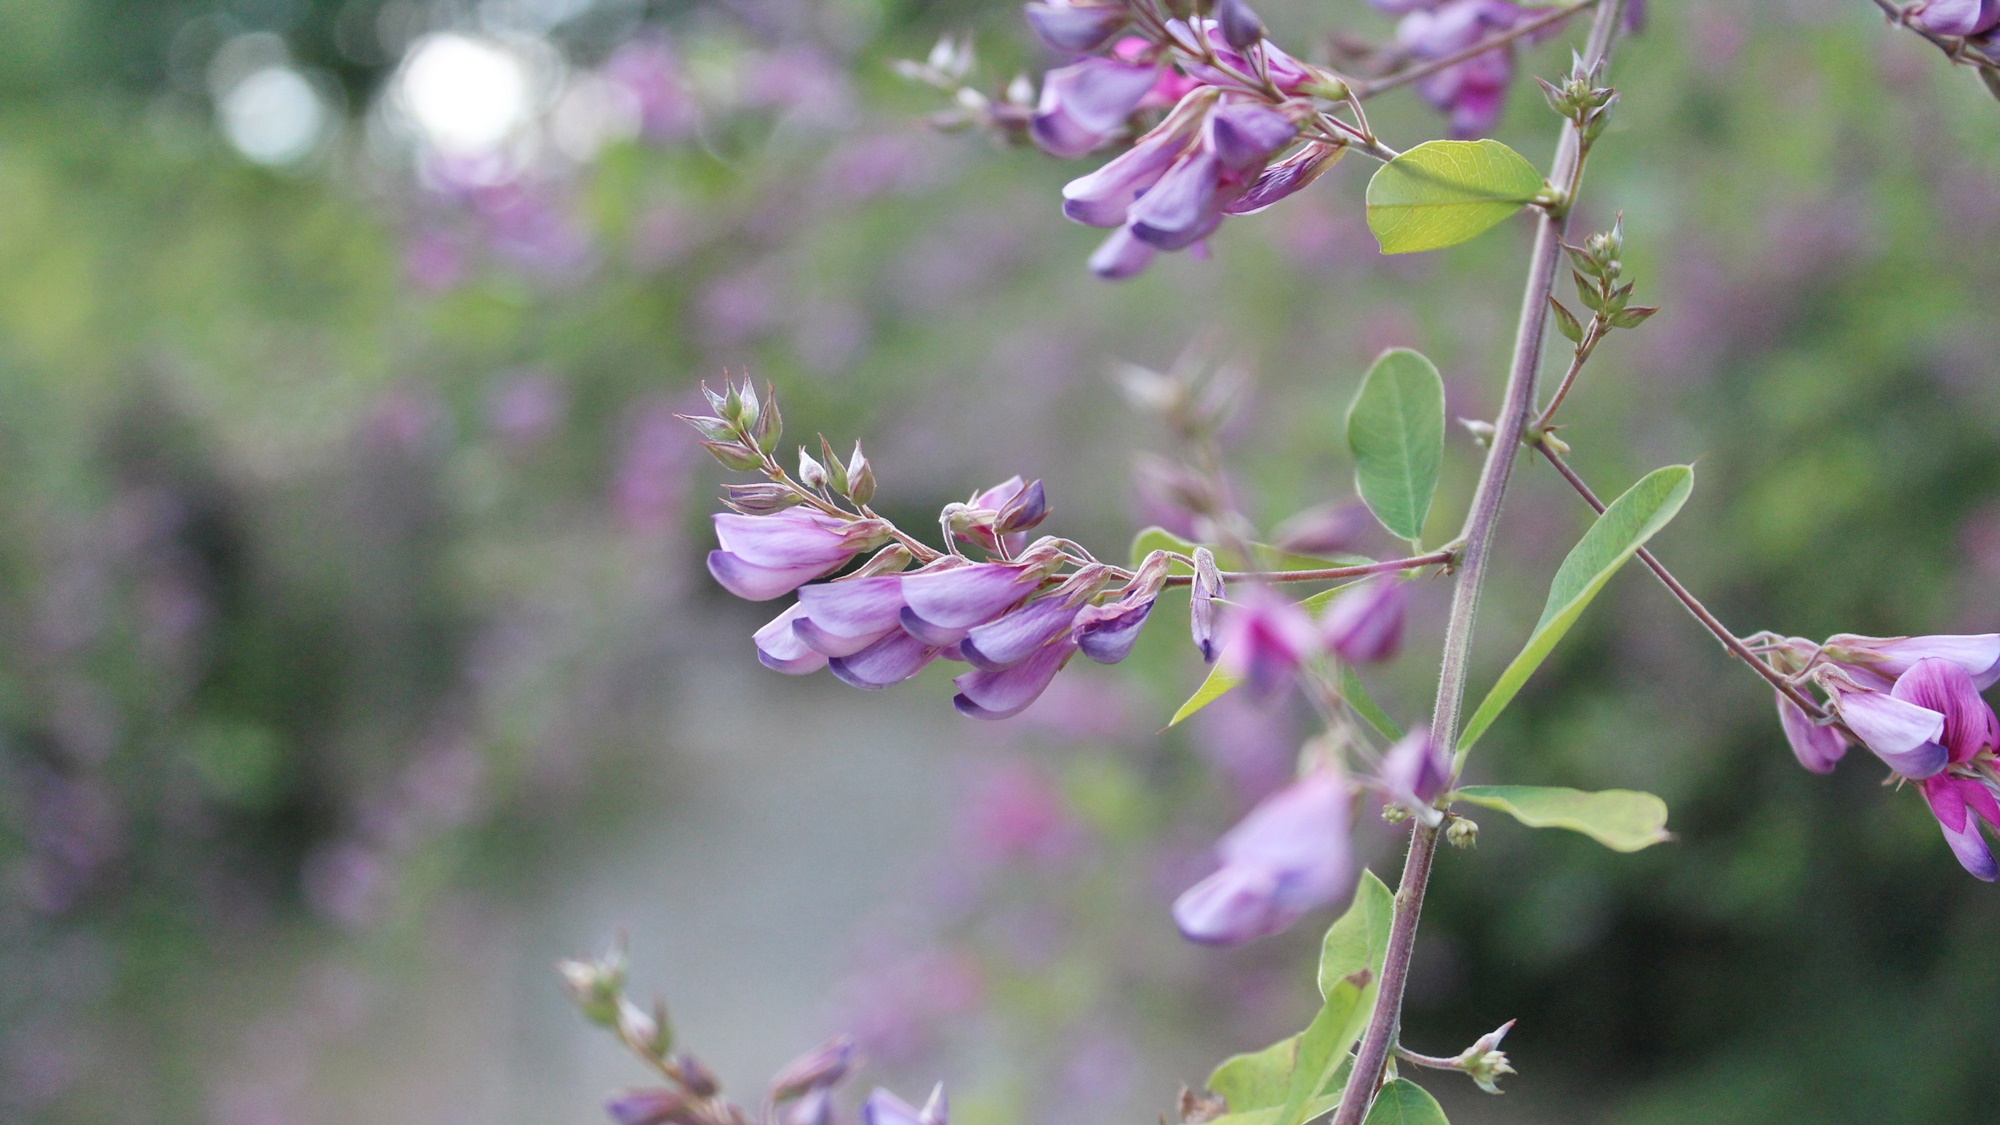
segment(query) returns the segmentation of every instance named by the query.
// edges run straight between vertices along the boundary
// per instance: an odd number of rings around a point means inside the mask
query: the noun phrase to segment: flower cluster
[[[1403,15],[1396,32],[1398,45],[1418,62],[1427,62],[1452,57],[1536,17],[1537,11],[1503,0],[1368,0],[1379,10]],[[1416,82],[1417,93],[1447,115],[1452,136],[1460,138],[1477,137],[1491,130],[1500,117],[1515,70],[1515,49],[1510,42],[1430,73]]]
[[[1760,637],[1767,658],[1797,684],[1816,686],[1825,698],[1825,719],[1818,722],[1784,693],[1777,694],[1781,723],[1799,764],[1817,773],[1830,772],[1856,741],[1887,764],[1899,779],[1917,783],[1962,866],[1984,881],[2000,879],[2000,869],[1979,830],[1979,821],[2000,832],[2000,720],[1979,693],[2000,681],[2000,634],[1879,638],[1841,634],[1820,645],[1800,638]]]

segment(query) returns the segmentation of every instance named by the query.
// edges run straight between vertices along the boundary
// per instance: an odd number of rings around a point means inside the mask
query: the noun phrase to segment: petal
[[[1840,718],[1871,751],[1905,777],[1921,780],[1940,772],[1948,762],[1948,751],[1938,740],[1942,735],[1945,717],[1937,711],[1900,700],[1884,692],[1841,690],[1834,695]]]
[[[1028,595],[1040,582],[1040,574],[1021,567],[999,564],[975,564],[947,570],[903,576],[900,595],[911,612],[924,622],[947,629],[968,628],[991,619]]]
[[[1215,198],[1221,166],[1214,154],[1197,150],[1183,156],[1128,210],[1134,236],[1158,249],[1180,250],[1207,232],[1204,227],[1211,216],[1210,207]]]
[[[1157,251],[1134,237],[1128,225],[1113,232],[1090,257],[1087,264],[1094,275],[1105,280],[1124,280],[1143,272],[1152,260]]]
[[[1136,603],[1115,602],[1107,606],[1087,608],[1079,615],[1074,637],[1082,654],[1094,661],[1105,664],[1115,664],[1126,658],[1135,646],[1156,599],[1150,597]]]
[[[1128,15],[1121,6],[1088,6],[1063,3],[1030,3],[1025,5],[1025,16],[1032,30],[1044,43],[1056,50],[1082,54],[1098,51],[1127,23]]]
[[[826,665],[826,657],[808,646],[794,633],[793,624],[800,619],[801,607],[795,604],[753,634],[760,663],[769,668],[787,674],[798,675],[809,674]]]
[[[1964,669],[1971,677],[1977,689],[1984,691],[2000,681],[2000,633],[1975,635],[1935,635],[1892,639],[1872,646],[1878,658],[1875,667],[1888,676],[1899,676],[1920,660],[1933,658],[1949,661]]]
[[[877,1087],[863,1103],[860,1113],[863,1125],[924,1125],[924,1119],[919,1111],[888,1090]]]
[[[1450,784],[1451,756],[1430,737],[1428,727],[1412,730],[1385,754],[1378,775],[1389,793],[1397,802],[1416,814],[1435,813],[1430,804]]]
[[[1344,150],[1320,144],[1308,144],[1291,156],[1264,169],[1244,193],[1224,208],[1224,213],[1232,216],[1253,214],[1267,208],[1309,185],[1338,160]]]
[[[1911,23],[1925,31],[1941,36],[1968,36],[1990,28],[1994,9],[1993,0],[1926,0],[1906,11],[1906,16]]]
[[[1156,64],[1135,64],[1107,58],[1088,58],[1071,65],[1051,70],[1045,75],[1038,113],[1060,112],[1079,127],[1103,135],[1120,128],[1142,98],[1152,89],[1160,69]]]
[[[1181,894],[1173,904],[1172,913],[1177,927],[1189,941],[1212,945],[1234,945],[1281,932],[1300,917],[1299,912],[1287,912],[1277,902],[1279,879],[1275,871],[1252,864],[1227,865]]]
[[[1815,724],[1797,705],[1783,695],[1775,692],[1782,727],[1795,756],[1803,767],[1815,773],[1830,773],[1848,748],[1848,740],[1832,727]]]
[[[1320,624],[1329,644],[1338,656],[1352,664],[1391,660],[1399,651],[1408,598],[1408,586],[1394,578],[1363,583],[1337,596],[1322,615]]]
[[[1970,761],[1980,753],[1993,747],[1996,722],[1992,709],[1980,696],[1970,675],[1957,664],[1939,658],[1926,658],[1917,661],[1899,676],[1891,692],[1894,697],[1940,713],[1945,717],[1941,741],[1949,752],[1949,760],[1954,763]]]
[[[1233,104],[1219,107],[1208,116],[1209,143],[1217,158],[1227,167],[1241,171],[1260,166],[1297,135],[1297,127],[1284,114],[1257,104]]]
[[[1129,208],[1147,191],[1156,184],[1187,145],[1187,136],[1164,133],[1164,126],[1149,133],[1130,149],[1093,172],[1069,182],[1063,189],[1065,216],[1073,221],[1097,227],[1116,227],[1125,224]]]
[[[903,606],[902,585],[910,575],[876,575],[817,585],[801,591],[799,600],[803,617],[824,634],[846,638],[875,637],[897,627]]]
[[[1010,717],[1023,711],[1039,697],[1077,648],[1074,642],[1065,639],[1043,647],[1032,656],[1008,669],[999,671],[977,670],[960,675],[953,681],[960,693],[953,701],[960,713],[976,718],[997,719]]]
[[[1947,777],[1934,777],[1923,782],[1919,786],[1934,816],[1948,832],[1962,832],[1965,828],[1968,812],[1964,795],[1957,783],[1958,779]]]
[[[837,658],[850,656],[874,644],[896,630],[887,629],[850,637],[827,632],[806,616],[793,621],[793,633],[802,646],[824,657]]]
[[[842,562],[858,552],[846,543],[846,523],[813,511],[797,507],[758,517],[725,512],[712,516],[720,548],[750,563],[763,567],[780,568]]]
[[[943,647],[960,645],[969,630],[965,628],[947,628],[931,624],[915,614],[913,610],[905,607],[899,612],[903,631],[929,645]]]
[[[839,568],[840,562],[779,568],[760,566],[748,562],[724,550],[714,550],[709,553],[707,561],[709,571],[716,581],[736,596],[751,601],[765,601],[784,595]]]
[[[1327,902],[1352,889],[1353,867],[1349,829],[1350,791],[1345,781],[1330,770],[1320,769],[1266,798],[1218,842],[1217,851],[1226,864],[1257,864],[1279,872],[1292,892],[1317,904]]]
[[[1974,876],[1984,881],[1993,882],[2000,878],[2000,869],[1980,831],[1977,821],[1966,815],[1962,797],[1955,786],[1935,785],[1927,781],[1924,787],[1925,795],[1930,801],[1946,841],[1963,867]],[[1949,815],[1954,809],[1952,801],[1956,801],[1954,818]],[[1940,797],[1944,797],[1945,807],[1940,807]]]
[[[828,669],[838,678],[852,686],[873,690],[910,678],[937,657],[938,649],[902,632],[893,632],[853,655],[829,660]]]
[[[1069,629],[1081,609],[1058,595],[1044,598],[968,631],[960,648],[965,659],[975,667],[995,671],[1017,664]]]

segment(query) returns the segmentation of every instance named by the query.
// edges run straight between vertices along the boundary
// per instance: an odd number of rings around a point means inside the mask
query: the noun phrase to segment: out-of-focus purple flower
[[[1934,775],[1945,767],[1948,755],[1941,742],[1946,717],[1938,711],[1859,684],[1836,669],[1822,666],[1815,679],[1826,690],[1835,714],[1866,747],[1902,776],[1920,780]]]
[[[676,1125],[685,1118],[683,1112],[687,1107],[687,1096],[679,1091],[666,1088],[625,1089],[612,1097],[605,1105],[606,1112],[617,1125]]]
[[[1793,752],[1802,766],[1815,773],[1830,773],[1849,748],[1848,739],[1832,726],[1816,724],[1794,703],[1782,693],[1774,692],[1782,727]]]
[[[988,865],[1023,859],[1050,862],[1073,856],[1086,840],[1086,829],[1073,817],[1060,787],[1031,760],[1016,757],[980,768],[965,802],[966,812],[962,824],[969,852]]]
[[[487,419],[490,430],[505,443],[522,450],[539,444],[560,428],[568,409],[568,398],[563,386],[544,372],[529,370],[512,372],[502,378],[492,390],[487,405]]]
[[[677,140],[694,133],[698,123],[698,110],[681,72],[680,62],[670,42],[660,36],[633,38],[616,49],[603,65],[602,77],[631,98],[638,111],[640,133],[648,140],[657,142]]]
[[[1350,792],[1345,778],[1322,767],[1263,801],[1216,845],[1222,868],[1181,895],[1173,905],[1174,918],[1184,937],[1203,944],[1232,945],[1281,932],[1310,910],[1338,903],[1352,894],[1357,874],[1349,840]]]
[[[1093,57],[1049,72],[1045,77],[1039,102],[1028,131],[1037,144],[1052,155],[1069,158],[1079,157],[1098,147],[1118,131],[1154,86],[1162,68],[1152,63],[1130,63],[1114,59]]]
[[[1067,0],[1050,0],[1050,2],[1030,2],[1023,7],[1027,21],[1038,38],[1055,50],[1081,54],[1093,53],[1106,46],[1129,21],[1129,13],[1123,3]]]
[[[1449,115],[1453,136],[1474,137],[1489,131],[1497,121],[1515,68],[1512,44],[1483,53],[1418,80],[1417,89],[1421,96]],[[1396,32],[1401,45],[1418,59],[1436,59],[1457,53],[1511,28],[1531,14],[1526,10],[1505,0],[1444,0],[1432,7],[1408,11]]]
[[[816,1087],[829,1087],[843,1081],[853,1066],[855,1047],[852,1037],[842,1034],[787,1063],[770,1081],[769,1092],[775,1102],[799,1096]]]
[[[1303,663],[1323,651],[1324,642],[1310,615],[1299,605],[1265,588],[1252,586],[1231,603],[1222,620],[1218,639],[1220,648],[1219,665],[1228,675],[1246,684],[1253,694],[1267,698],[1289,685]]]
[[[709,553],[708,569],[720,584],[745,600],[760,601],[778,597],[844,566],[853,556],[887,541],[889,529],[884,521],[869,519],[846,520],[798,506],[760,517],[721,512],[713,517],[720,548]]]
[[[1432,739],[1427,726],[1413,730],[1391,748],[1384,757],[1378,776],[1385,795],[1427,827],[1436,827],[1443,819],[1443,813],[1433,803],[1451,783],[1452,762],[1450,751]]]
[[[1040,648],[1025,660],[1003,670],[976,669],[953,680],[959,692],[953,704],[962,714],[981,719],[1005,719],[1023,711],[1037,699],[1078,648],[1075,640],[1065,637]]]
[[[834,1118],[831,1088],[820,1084],[807,1090],[803,1095],[782,1110],[779,1119],[782,1125],[832,1125]]]
[[[1921,0],[1904,9],[1904,19],[1912,25],[1933,34],[1947,36],[1970,36],[1980,34],[2000,26],[2000,0]]]
[[[1223,580],[1212,554],[1204,548],[1197,548],[1193,554],[1194,573],[1190,596],[1190,615],[1192,640],[1205,662],[1214,663],[1220,650],[1216,642],[1216,601],[1224,596]]]
[[[1391,660],[1399,651],[1408,598],[1407,585],[1393,577],[1365,582],[1337,596],[1327,608],[1321,619],[1321,626],[1329,646],[1342,659],[1351,663],[1367,663]]]
[[[1922,660],[1932,658],[1946,660],[1964,669],[1982,692],[2000,681],[2000,633],[1972,635],[1940,635],[1882,638],[1843,634],[1830,637],[1819,655],[1841,666],[1870,686],[1884,686]],[[1860,673],[1872,674],[1872,680]]]
[[[1272,533],[1273,544],[1284,551],[1313,556],[1334,556],[1354,553],[1374,530],[1376,520],[1360,500],[1318,506],[1302,511],[1279,524]]]
[[[861,1111],[863,1125],[948,1125],[948,1105],[942,1083],[936,1086],[922,1109],[916,1109],[889,1091],[879,1087],[873,1091],[863,1104]]]

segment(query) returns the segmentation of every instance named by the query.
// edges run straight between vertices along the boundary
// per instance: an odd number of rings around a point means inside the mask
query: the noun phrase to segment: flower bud
[[[1380,814],[1381,818],[1386,824],[1396,825],[1406,822],[1411,818],[1411,811],[1400,804],[1384,804]]]
[[[1191,633],[1193,641],[1205,662],[1213,663],[1219,653],[1215,637],[1215,600],[1224,596],[1224,584],[1213,555],[1207,548],[1196,548],[1193,555],[1195,573],[1191,591]]]
[[[731,508],[748,515],[769,515],[800,504],[803,498],[791,487],[771,482],[758,482],[746,484],[728,484],[724,486],[726,501]]]
[[[593,1023],[603,1026],[613,1026],[619,1018],[619,1005],[626,978],[626,964],[622,949],[615,948],[601,958],[594,960],[575,959],[559,961],[557,967],[563,979],[565,990],[584,1016]]]
[[[1212,14],[1218,24],[1224,40],[1232,47],[1240,51],[1247,50],[1265,37],[1265,28],[1257,14],[1242,0],[1215,0],[1212,9]]]
[[[1484,421],[1469,419],[1460,419],[1461,426],[1470,434],[1477,445],[1482,448],[1490,448],[1497,429],[1492,424]]]
[[[706,1099],[714,1096],[720,1091],[720,1083],[713,1071],[689,1052],[683,1051],[675,1055],[673,1060],[683,1086],[696,1097]]]
[[[861,446],[857,441],[853,455],[846,467],[846,485],[845,494],[858,505],[866,505],[874,495],[876,483],[870,464],[863,453]]]
[[[761,467],[763,463],[762,457],[753,449],[741,443],[726,441],[704,441],[700,443],[723,467],[736,471],[750,471]]]
[[[782,420],[774,390],[767,384],[765,401],[762,409],[749,429],[749,435],[761,452],[768,454],[776,448],[782,436]]]
[[[836,1036],[825,1043],[788,1063],[770,1082],[770,1094],[773,1101],[782,1101],[802,1095],[812,1088],[831,1086],[844,1078],[852,1066],[855,1048],[852,1038],[844,1034]]]
[[[656,1059],[664,1057],[672,1046],[672,1030],[666,1015],[664,1003],[656,1001],[654,1011],[650,1014],[622,997],[618,1004],[617,1023],[620,1034],[631,1044]]]
[[[799,451],[799,481],[806,487],[817,491],[826,488],[829,482],[828,471],[822,463],[811,456],[802,445]]]
[[[1484,1091],[1491,1094],[1500,1094],[1497,1078],[1516,1073],[1509,1063],[1507,1055],[1498,1046],[1516,1021],[1511,1020],[1494,1031],[1483,1036],[1458,1056],[1456,1061],[1461,1069]]]
[[[1454,816],[1445,830],[1447,840],[1452,846],[1462,849],[1475,848],[1479,829],[1475,821],[1462,817]]]

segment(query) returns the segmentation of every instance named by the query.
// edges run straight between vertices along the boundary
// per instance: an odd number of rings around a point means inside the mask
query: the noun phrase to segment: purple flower
[[[908,576],[898,574],[870,576],[807,586],[799,591],[799,614],[792,619],[794,632],[804,646],[825,657],[843,657],[857,653],[899,628],[904,602],[901,589]]]
[[[1080,157],[1100,146],[1119,130],[1153,87],[1162,70],[1156,63],[1136,64],[1108,58],[1089,58],[1049,72],[1045,77],[1037,109],[1030,122],[1029,133],[1038,145],[1053,155],[1067,158]]]
[[[1172,907],[1176,923],[1187,939],[1205,944],[1232,945],[1281,932],[1311,909],[1338,903],[1352,894],[1357,876],[1349,838],[1350,793],[1346,781],[1330,769],[1320,768],[1260,803],[1216,845],[1222,868],[1181,895]]]
[[[1215,601],[1224,596],[1224,584],[1212,554],[1204,548],[1197,548],[1193,555],[1194,573],[1190,597],[1190,627],[1193,641],[1205,662],[1214,663],[1220,650],[1216,643],[1215,630]]]
[[[975,495],[966,503],[949,505],[943,513],[956,537],[993,553],[1018,554],[1026,544],[1025,532],[1043,522],[1049,509],[1042,481],[1026,483],[1017,475],[996,486]]]
[[[1198,34],[1206,39],[1218,60],[1237,74],[1256,74],[1260,70],[1245,54],[1230,43],[1224,30],[1215,19],[1195,19],[1192,24],[1176,19],[1167,21],[1166,27],[1178,38],[1189,39]],[[1261,46],[1263,67],[1274,85],[1284,94],[1297,95],[1318,76],[1314,71],[1270,42],[1264,41]],[[1189,76],[1197,81],[1217,86],[1233,86],[1237,81],[1227,73],[1200,63],[1190,63],[1185,67]]]
[[[1835,714],[1861,742],[1901,776],[1921,780],[1937,773],[1946,765],[1948,754],[1938,740],[1943,736],[1945,716],[1938,711],[1859,684],[1836,669],[1822,665],[1815,678],[1827,692]]]
[[[786,1064],[771,1080],[769,1087],[771,1099],[780,1101],[799,1096],[816,1087],[829,1087],[842,1081],[853,1066],[855,1047],[853,1039],[843,1033]]]
[[[1781,724],[1793,752],[1802,766],[1815,773],[1830,773],[1849,748],[1848,739],[1833,726],[1816,724],[1794,703],[1782,693],[1775,693]]]
[[[1427,827],[1434,827],[1443,820],[1443,813],[1432,804],[1451,783],[1452,757],[1449,751],[1432,739],[1427,726],[1413,730],[1391,748],[1384,757],[1378,776],[1384,794],[1394,803],[1403,807]]]
[[[1072,0],[1027,3],[1024,8],[1027,21],[1037,37],[1053,49],[1078,54],[1089,54],[1102,49],[1128,22],[1130,16],[1122,3],[1078,3]]]
[[[1965,763],[1993,750],[2000,737],[2000,721],[1981,697],[1974,681],[1960,666],[1942,659],[1928,658],[1919,661],[1899,677],[1891,692],[1894,698],[1937,712],[1943,719],[1941,734],[1935,739],[1946,752],[1948,765]]]
[[[1075,640],[1065,637],[1037,649],[1025,659],[1007,668],[994,670],[980,668],[959,676],[953,681],[959,692],[953,704],[963,715],[983,719],[1004,719],[1020,713],[1037,699],[1078,648]]]
[[[606,1113],[619,1125],[668,1125],[686,1120],[687,1096],[680,1091],[664,1088],[630,1089],[619,1092],[606,1103]]]
[[[1488,51],[1419,80],[1416,87],[1421,96],[1449,115],[1454,137],[1472,137],[1488,132],[1497,121],[1515,68],[1513,50],[1510,44]],[[1441,58],[1472,47],[1496,33],[1507,30],[1529,14],[1506,0],[1446,0],[1426,10],[1410,10],[1397,28],[1398,41],[1419,60]]]
[[[1351,663],[1368,663],[1391,660],[1399,650],[1408,597],[1407,586],[1393,577],[1359,584],[1336,597],[1323,614],[1320,624],[1329,646],[1342,659]]]
[[[1872,686],[1885,686],[1919,661],[1928,658],[1944,659],[1963,668],[1982,692],[2000,681],[2000,633],[1972,635],[1936,635],[1912,637],[1877,638],[1846,634],[1829,637],[1820,655],[1852,673],[1866,673],[1855,677]]]
[[[1239,216],[1257,213],[1309,185],[1338,160],[1346,150],[1319,143],[1307,143],[1290,156],[1266,167],[1243,193],[1223,208],[1224,215]]]
[[[927,570],[901,578],[900,594],[904,602],[898,618],[904,631],[926,643],[942,647],[962,641],[972,627],[993,620],[1029,596],[1047,574],[1046,564],[975,563],[939,570]]]
[[[2000,26],[2000,0],[1920,0],[1903,11],[1906,21],[1916,27],[1933,34],[1947,36],[1970,36],[1980,34]]]
[[[1323,650],[1324,642],[1310,615],[1299,605],[1265,588],[1253,587],[1232,603],[1221,624],[1219,666],[1231,677],[1247,684],[1253,694],[1268,698],[1289,684],[1303,663]]]
[[[891,1092],[879,1087],[871,1093],[861,1108],[862,1125],[948,1125],[948,1106],[943,1085],[936,1085],[922,1110],[915,1109]]]
[[[794,604],[752,635],[760,661],[764,666],[788,675],[806,675],[826,666],[828,656],[811,648],[795,632],[794,625],[803,617],[804,605]]]
[[[1373,531],[1375,520],[1365,504],[1359,501],[1347,501],[1307,509],[1285,520],[1272,533],[1274,545],[1288,552],[1321,557],[1353,553]]]
[[[1130,654],[1157,599],[1157,590],[1150,593],[1132,593],[1106,605],[1086,607],[1078,615],[1073,635],[1083,655],[1098,663],[1115,665]]]
[[[1085,225],[1111,227],[1124,225],[1129,207],[1158,182],[1175,160],[1197,140],[1209,109],[1216,103],[1220,92],[1207,86],[1187,93],[1161,123],[1138,140],[1133,147],[1091,173],[1071,181],[1063,189],[1065,217]]]
[[[967,662],[980,669],[999,671],[1022,662],[1044,646],[1069,632],[1084,605],[1058,590],[1009,613],[968,630],[960,648]]]
[[[726,513],[713,516],[720,549],[709,552],[708,568],[717,581],[737,596],[753,601],[770,600],[841,568],[857,554],[887,541],[889,528],[883,521],[868,519],[844,520],[801,506],[758,517]]]
[[[905,632],[892,632],[855,653],[845,656],[829,658],[827,667],[833,675],[851,686],[868,690],[877,690],[913,677],[949,647],[931,645]]]

